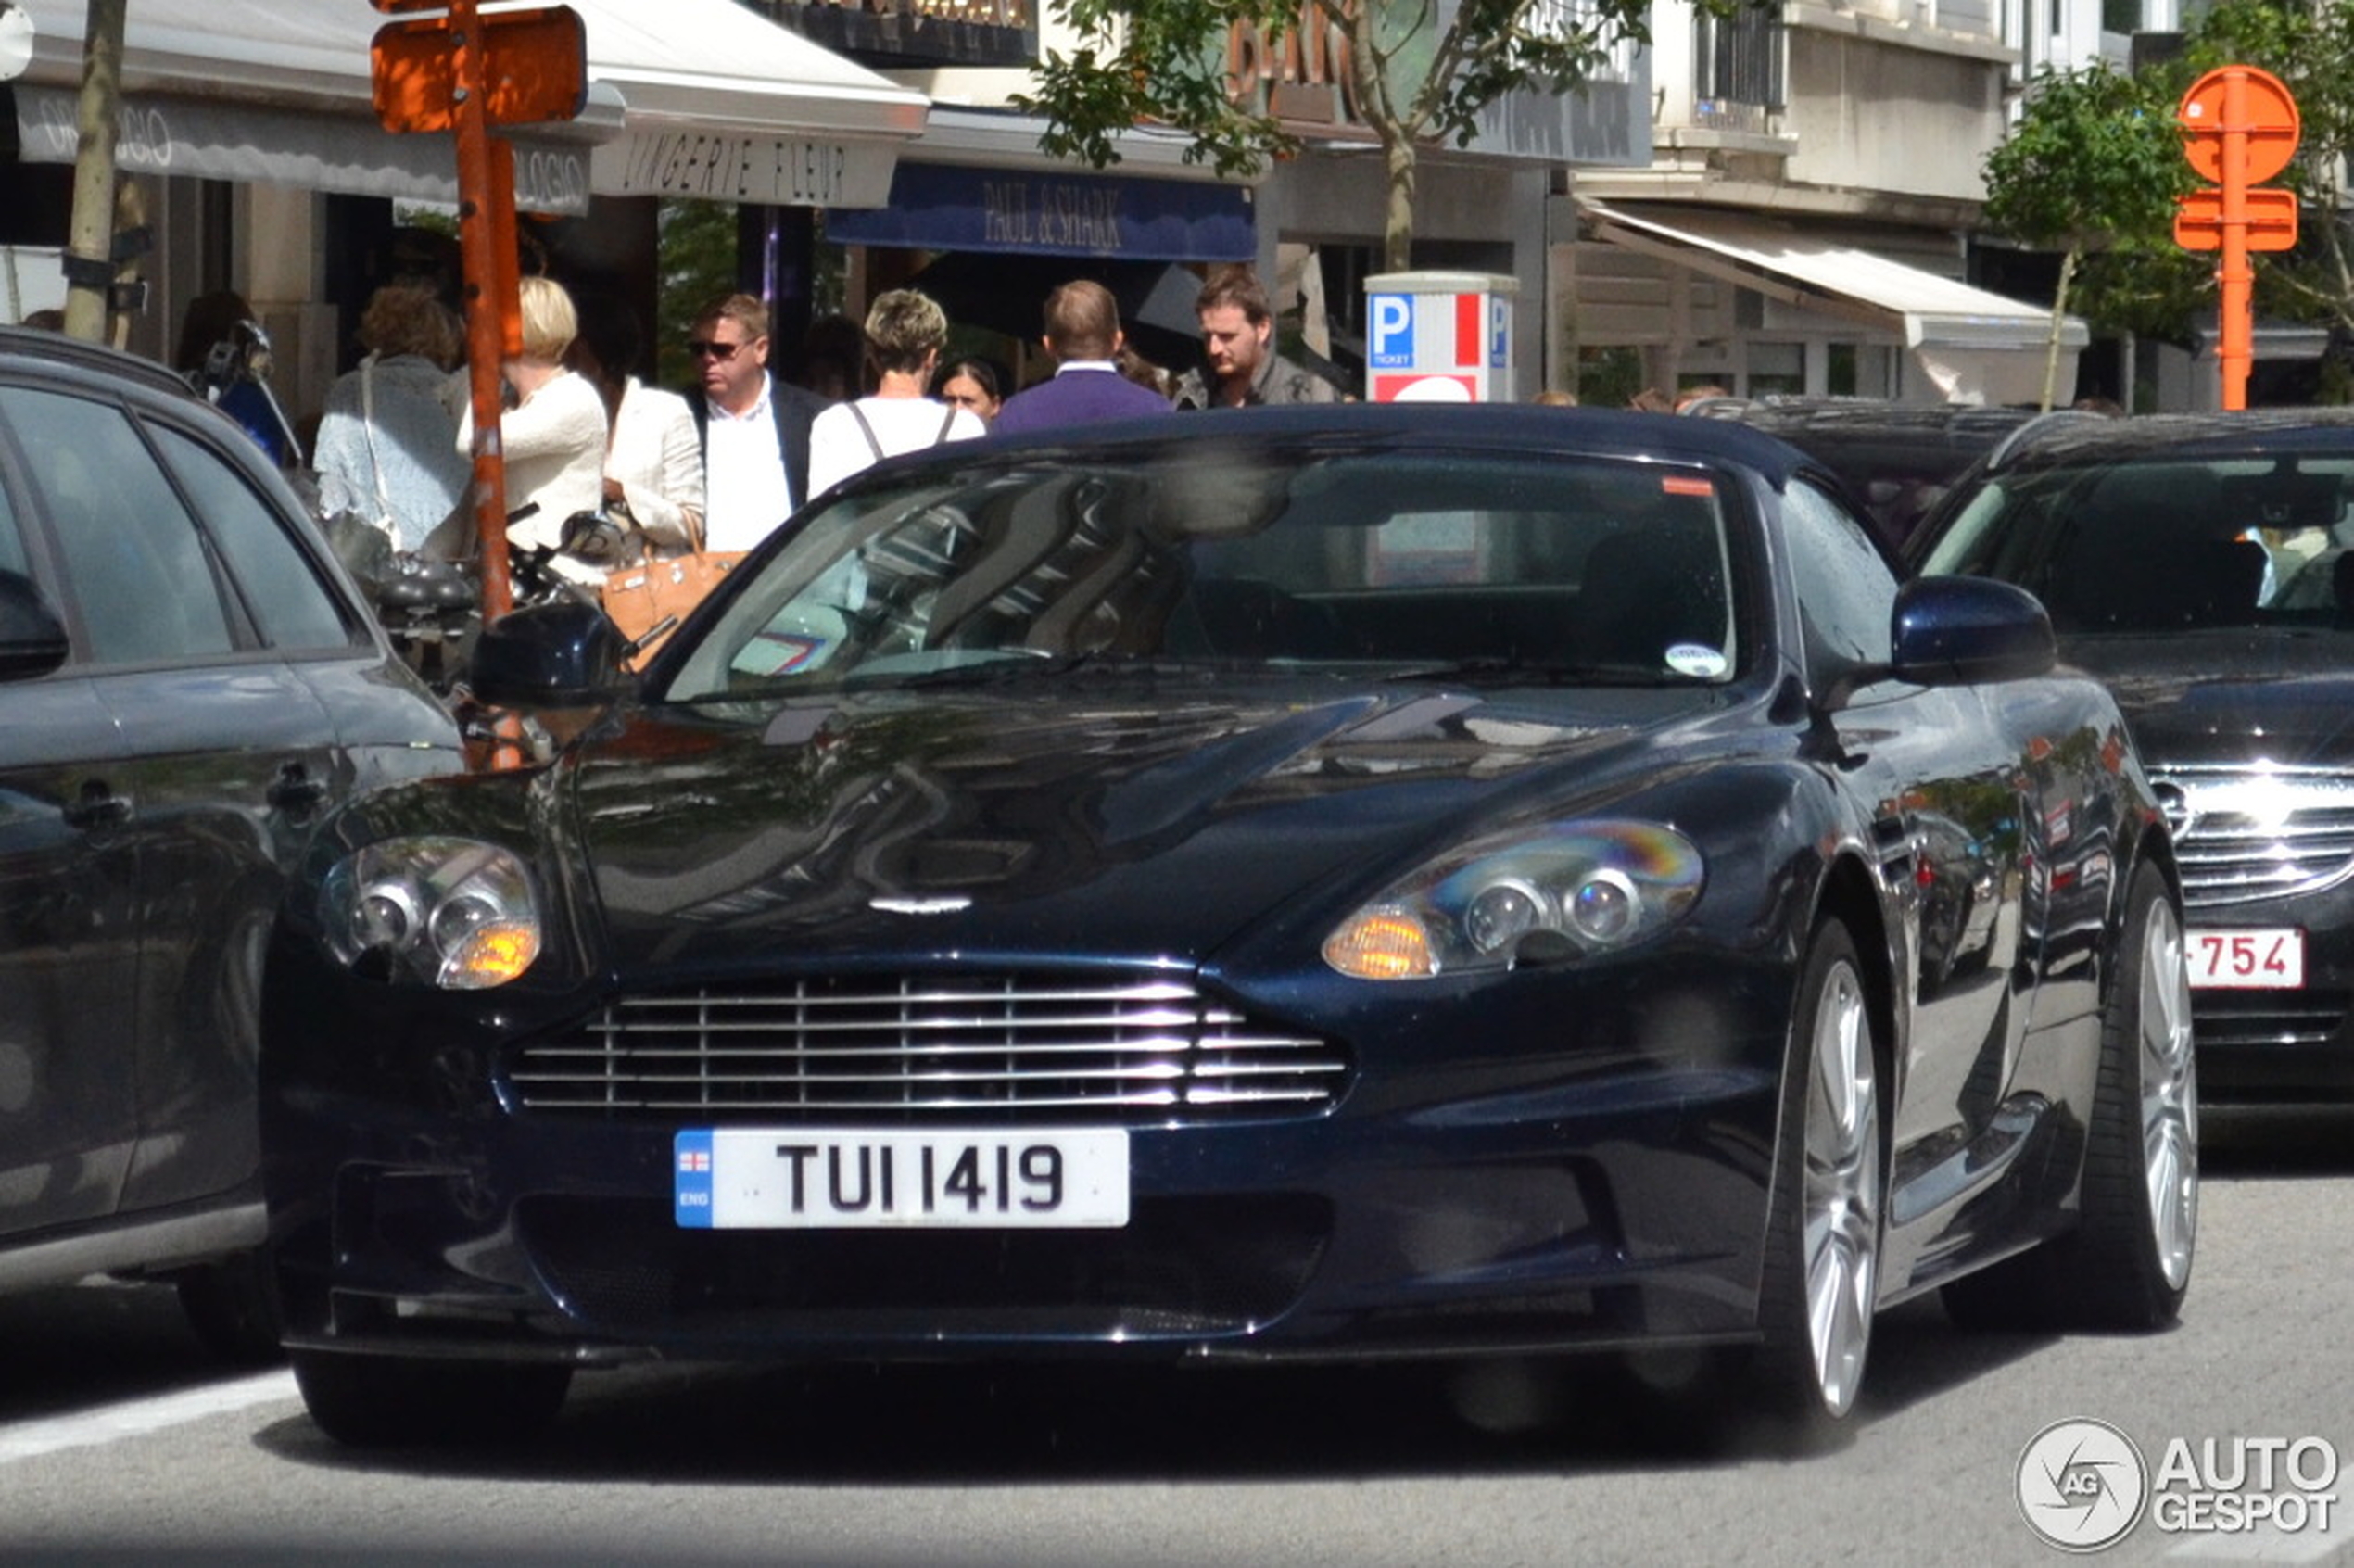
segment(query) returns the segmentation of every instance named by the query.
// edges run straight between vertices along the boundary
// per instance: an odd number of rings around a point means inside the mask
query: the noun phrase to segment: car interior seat
[[[1686,642],[1725,651],[1728,636],[1725,578],[1719,543],[1712,519],[1690,516],[1630,527],[1600,539],[1587,557],[1567,653],[1571,664],[1580,666],[1628,666],[1664,672],[1668,649]]]
[[[2254,615],[2270,562],[2262,544],[2225,534],[2233,520],[2216,476],[2203,467],[2168,463],[2124,467],[2108,474],[2076,511],[2073,544],[2056,562],[2047,597],[2058,623],[2077,629],[2154,632],[2237,624]]]

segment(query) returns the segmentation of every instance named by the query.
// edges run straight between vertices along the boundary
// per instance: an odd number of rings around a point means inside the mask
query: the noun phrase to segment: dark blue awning
[[[826,237],[837,243],[947,251],[975,251],[1166,261],[1236,261],[1255,259],[1257,245],[1247,189],[1214,183],[997,171],[900,161],[894,172],[889,204],[880,209],[827,210]]]

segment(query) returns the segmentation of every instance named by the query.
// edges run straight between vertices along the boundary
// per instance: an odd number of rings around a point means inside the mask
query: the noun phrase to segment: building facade
[[[1970,244],[1983,189],[1982,162],[2006,130],[2026,68],[2020,26],[2043,42],[2047,27],[1993,0],[1786,0],[1726,20],[1664,0],[1653,7],[1654,158],[1642,171],[1580,171],[1555,207],[1553,264],[1580,303],[1574,352],[1582,378],[1612,387],[1719,386],[1738,395],[1863,395],[1910,400],[2011,403],[2039,401],[2050,366],[2057,402],[2073,400],[2083,324],[2053,321],[2046,302],[2011,297],[1975,284]]]

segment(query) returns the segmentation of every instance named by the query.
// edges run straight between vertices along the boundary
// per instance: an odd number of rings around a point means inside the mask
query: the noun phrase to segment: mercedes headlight
[[[420,982],[454,990],[487,989],[522,975],[541,950],[542,931],[530,876],[519,857],[499,846],[457,837],[416,836],[394,839],[362,848],[336,864],[323,882],[320,915],[326,942],[343,964],[386,980]]]
[[[1683,917],[1700,896],[1704,868],[1697,846],[1670,828],[1635,821],[1578,821],[1480,839],[1426,865],[1356,911],[1327,938],[1322,951],[1329,966],[1350,977],[1384,981],[1507,968],[1525,957],[1573,957],[1621,948],[1652,936]]]

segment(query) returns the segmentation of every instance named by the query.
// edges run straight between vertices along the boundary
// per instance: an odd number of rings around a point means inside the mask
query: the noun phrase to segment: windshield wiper
[[[1625,664],[1589,663],[1490,657],[1436,663],[1381,671],[1381,678],[1392,681],[1420,682],[1524,680],[1531,684],[1559,685],[1580,684],[1653,686],[1687,684],[1688,677],[1650,667]]]

